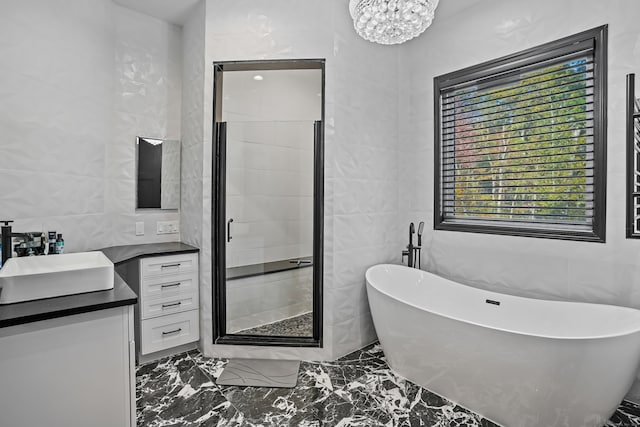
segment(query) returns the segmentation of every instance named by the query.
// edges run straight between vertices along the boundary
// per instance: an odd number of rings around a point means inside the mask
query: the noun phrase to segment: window
[[[606,25],[573,36],[479,65],[434,78],[436,120],[435,151],[435,229],[605,242],[606,108]]]
[[[635,74],[627,74],[627,104],[626,108],[627,122],[627,209],[626,234],[626,238],[640,238],[640,99],[635,97]]]

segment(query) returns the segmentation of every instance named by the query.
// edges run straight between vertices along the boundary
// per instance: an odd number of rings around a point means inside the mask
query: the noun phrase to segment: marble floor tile
[[[441,427],[496,427],[493,423],[399,376],[388,368],[380,344],[374,344],[331,362],[301,362],[297,386],[292,388],[222,386],[215,383],[228,360],[206,358],[196,350],[140,366],[137,372],[137,422],[139,427],[151,426],[196,427],[279,427],[286,426],[317,427],[396,427],[436,426]],[[620,406],[605,427],[640,427],[640,406],[623,401]]]
[[[363,415],[375,420],[383,425],[404,426],[422,425],[433,426],[480,426],[481,417],[401,377],[388,369],[372,373],[368,373],[349,384],[337,393],[352,403],[355,415]],[[491,422],[487,425],[496,425]]]
[[[627,401],[623,401],[619,407],[610,419],[606,426],[609,427],[615,427],[640,426],[640,405],[635,404]]]
[[[243,417],[222,394],[213,381],[191,358],[189,354],[185,353],[142,366],[138,369],[137,378],[137,422],[139,426],[185,426],[189,425],[208,426],[229,425]]]
[[[267,425],[284,425],[297,415],[308,406],[313,404],[318,405],[328,404],[326,400],[333,394],[334,390],[330,379],[325,372],[319,370],[317,364],[306,362],[302,362],[299,370],[297,386],[289,389],[283,388],[224,386],[219,386],[222,393],[232,404],[246,416],[247,420],[258,423],[262,421],[267,422]],[[348,403],[341,400],[335,403]]]

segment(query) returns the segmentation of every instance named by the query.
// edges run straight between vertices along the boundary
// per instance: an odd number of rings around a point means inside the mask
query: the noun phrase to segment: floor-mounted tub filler
[[[602,426],[615,410],[633,383],[640,361],[640,310],[608,305],[540,300],[494,293],[463,285],[424,271],[396,265],[376,265],[366,272],[367,292],[375,327],[390,367],[402,376],[487,418],[507,427]]]

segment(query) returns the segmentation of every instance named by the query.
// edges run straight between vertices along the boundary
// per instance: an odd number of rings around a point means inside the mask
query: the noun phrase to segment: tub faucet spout
[[[406,249],[402,251],[402,262],[404,265],[404,261],[405,257],[409,258],[409,251],[410,250]]]
[[[420,222],[418,229],[418,241],[417,245],[414,245],[413,240],[413,236],[416,231],[415,226],[412,221],[409,226],[409,242],[405,249],[402,252],[402,263],[404,264],[405,256],[407,259],[407,266],[413,268],[420,268],[420,258],[422,238],[422,234],[424,226],[424,222]]]

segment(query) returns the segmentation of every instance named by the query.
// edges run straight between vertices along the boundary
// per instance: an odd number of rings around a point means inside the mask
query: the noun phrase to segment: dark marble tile
[[[335,361],[337,363],[359,363],[372,364],[387,367],[382,347],[379,343],[373,343],[361,349],[357,350],[342,357]]]
[[[350,383],[343,389],[337,392],[340,396],[352,403],[356,415],[363,415],[384,425],[403,426],[433,426],[437,425],[456,426],[480,426],[481,417],[397,375],[387,368],[368,373]]]
[[[332,390],[336,390],[345,386],[351,382],[367,374],[374,374],[387,371],[389,369],[379,344],[373,344],[355,352],[349,354],[333,362],[310,362],[307,364],[313,371],[316,377],[326,382],[330,382],[332,386]]]
[[[376,426],[393,427],[435,426],[446,427],[497,427],[493,423],[393,373],[387,366],[380,346],[376,344],[354,352],[333,362],[301,362],[297,386],[291,389],[260,387],[219,386],[214,383],[226,364],[226,360],[205,358],[196,350],[142,366],[137,370],[138,401],[138,426],[224,427],[275,427],[286,426],[319,427]],[[640,427],[640,406],[624,401],[605,426],[610,427]]]
[[[191,359],[196,363],[196,365],[214,380],[216,380],[221,374],[228,361],[227,359],[221,359],[209,358],[204,356],[195,349],[196,354],[190,354]]]
[[[319,365],[314,363],[302,362],[300,368],[296,387],[292,388],[249,387],[231,386],[218,386],[223,394],[232,404],[236,408],[245,415],[248,422],[258,423],[264,422],[268,425],[286,425],[305,408],[310,405],[329,405],[325,401],[334,393],[334,387],[327,373],[319,369]],[[335,403],[346,403],[341,400]]]
[[[623,401],[616,411],[609,420],[606,425],[608,427],[615,427],[640,426],[640,405],[627,401]]]
[[[328,392],[332,392],[342,388],[354,379],[366,374],[367,370],[359,366],[348,364],[342,364],[327,362],[320,363],[302,362],[300,375],[315,383],[315,387]]]
[[[182,426],[197,425],[208,426],[227,425],[241,416],[214,384],[211,377],[201,370],[187,353],[142,366],[138,369],[137,380],[137,426]]]
[[[319,399],[310,403],[298,410],[289,420],[289,425],[294,426],[322,426],[351,425],[375,425],[371,423],[367,424],[350,424],[354,411],[353,405],[335,393],[331,392]],[[367,417],[359,417],[364,421]]]

